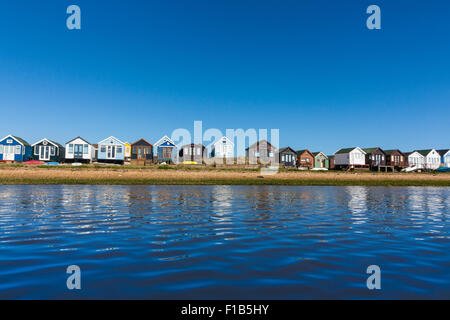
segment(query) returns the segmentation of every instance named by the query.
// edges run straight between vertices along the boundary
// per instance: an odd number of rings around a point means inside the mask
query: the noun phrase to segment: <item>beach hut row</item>
[[[319,151],[312,152],[307,149],[297,150],[287,147],[276,150],[268,141],[261,141],[246,149],[246,156],[252,158],[259,158],[263,157],[270,158],[278,156],[279,164],[285,167],[296,167],[301,169],[326,170],[324,169],[347,170],[397,171],[408,169],[412,170],[433,170],[443,167],[450,168],[450,149],[445,149],[438,150],[434,149],[415,150],[411,152],[403,152],[397,149],[384,150],[378,147],[368,148],[353,147],[340,149],[331,156]]]
[[[81,137],[77,137],[62,145],[52,140],[45,138],[31,145],[23,139],[13,135],[9,135],[0,140],[0,161],[7,162],[24,162],[32,160],[45,162],[88,163],[95,161],[106,163],[111,163],[122,164],[125,162],[129,162],[139,165],[144,165],[156,161],[170,163],[172,160],[172,153],[175,149],[175,145],[169,137],[165,136],[153,144],[150,143],[143,138],[133,143],[124,142],[112,136],[94,144]]]
[[[13,135],[9,135],[0,140],[0,161],[7,162],[25,162],[31,160],[52,163],[87,163],[96,162],[121,164],[128,162],[138,165],[146,165],[152,163],[172,163],[174,158],[181,163],[201,163],[205,157],[218,158],[234,158],[234,143],[227,137],[222,137],[212,144],[210,152],[203,144],[190,144],[177,148],[174,142],[166,135],[153,144],[144,139],[140,139],[133,143],[124,142],[112,136],[93,144],[79,136],[62,145],[54,141],[45,138],[31,145],[22,138]],[[280,166],[304,169],[326,169],[349,170],[356,169],[386,171],[390,170],[394,171],[409,168],[434,170],[440,167],[450,167],[450,149],[437,150],[433,149],[417,150],[405,153],[397,149],[385,150],[378,147],[370,148],[353,147],[340,149],[331,156],[319,151],[312,152],[308,149],[296,150],[290,147],[276,148],[266,140],[262,140],[253,144],[245,150],[246,156],[250,161],[266,163],[279,161]]]

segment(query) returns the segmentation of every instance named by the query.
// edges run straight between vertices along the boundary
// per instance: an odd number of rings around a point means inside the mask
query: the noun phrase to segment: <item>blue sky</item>
[[[396,148],[406,151],[419,148],[449,148],[450,117],[450,3],[446,1],[299,1],[196,0],[192,1],[117,1],[53,0],[41,1],[16,0],[0,2],[0,108],[3,121],[0,126],[0,135],[15,134],[32,143],[44,137],[64,143],[79,134],[94,143],[112,135],[129,142],[143,137],[153,142],[177,128],[193,129],[193,120],[202,120],[204,129],[251,128],[280,128],[280,145],[298,149],[307,148],[331,153],[344,146]],[[82,31],[69,31],[66,27],[66,8],[72,4],[80,5],[82,12]],[[365,9],[372,4],[380,5],[382,15],[382,30],[367,30]]]

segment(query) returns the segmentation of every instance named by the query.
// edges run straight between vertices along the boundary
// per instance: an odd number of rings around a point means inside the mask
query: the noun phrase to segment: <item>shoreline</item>
[[[209,167],[202,168],[194,167],[180,167],[160,168],[156,166],[152,167],[131,167],[133,168],[108,166],[100,167],[89,166],[83,167],[45,167],[23,166],[0,166],[0,185],[53,185],[57,184],[74,185],[201,185],[288,185],[297,186],[301,185],[320,186],[428,186],[450,187],[450,173],[389,173],[367,172],[353,172],[331,171],[321,172],[290,170],[283,169],[275,175],[261,175],[260,171],[256,169],[217,168]]]

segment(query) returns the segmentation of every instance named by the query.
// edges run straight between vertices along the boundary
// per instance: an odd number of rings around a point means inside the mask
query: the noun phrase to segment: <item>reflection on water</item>
[[[219,298],[228,299],[251,298],[450,298],[450,243],[449,228],[450,188],[413,187],[401,188],[369,187],[198,186],[0,186],[0,298]],[[82,290],[76,293],[65,289],[66,266],[78,264],[82,270]],[[378,264],[382,271],[382,291],[369,291],[365,285],[367,265]]]

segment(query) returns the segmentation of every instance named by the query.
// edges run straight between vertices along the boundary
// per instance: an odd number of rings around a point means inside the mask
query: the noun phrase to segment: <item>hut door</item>
[[[79,159],[79,158],[83,158],[83,145],[81,144],[75,144],[74,147],[74,158]]]
[[[46,161],[50,160],[50,146],[40,146],[40,155],[39,160]]]
[[[15,149],[13,145],[5,145],[4,148],[4,160],[10,161],[14,161]]]
[[[108,146],[107,149],[107,158],[110,159],[114,159],[115,157],[115,150],[116,152],[115,148],[117,147],[113,146]]]

